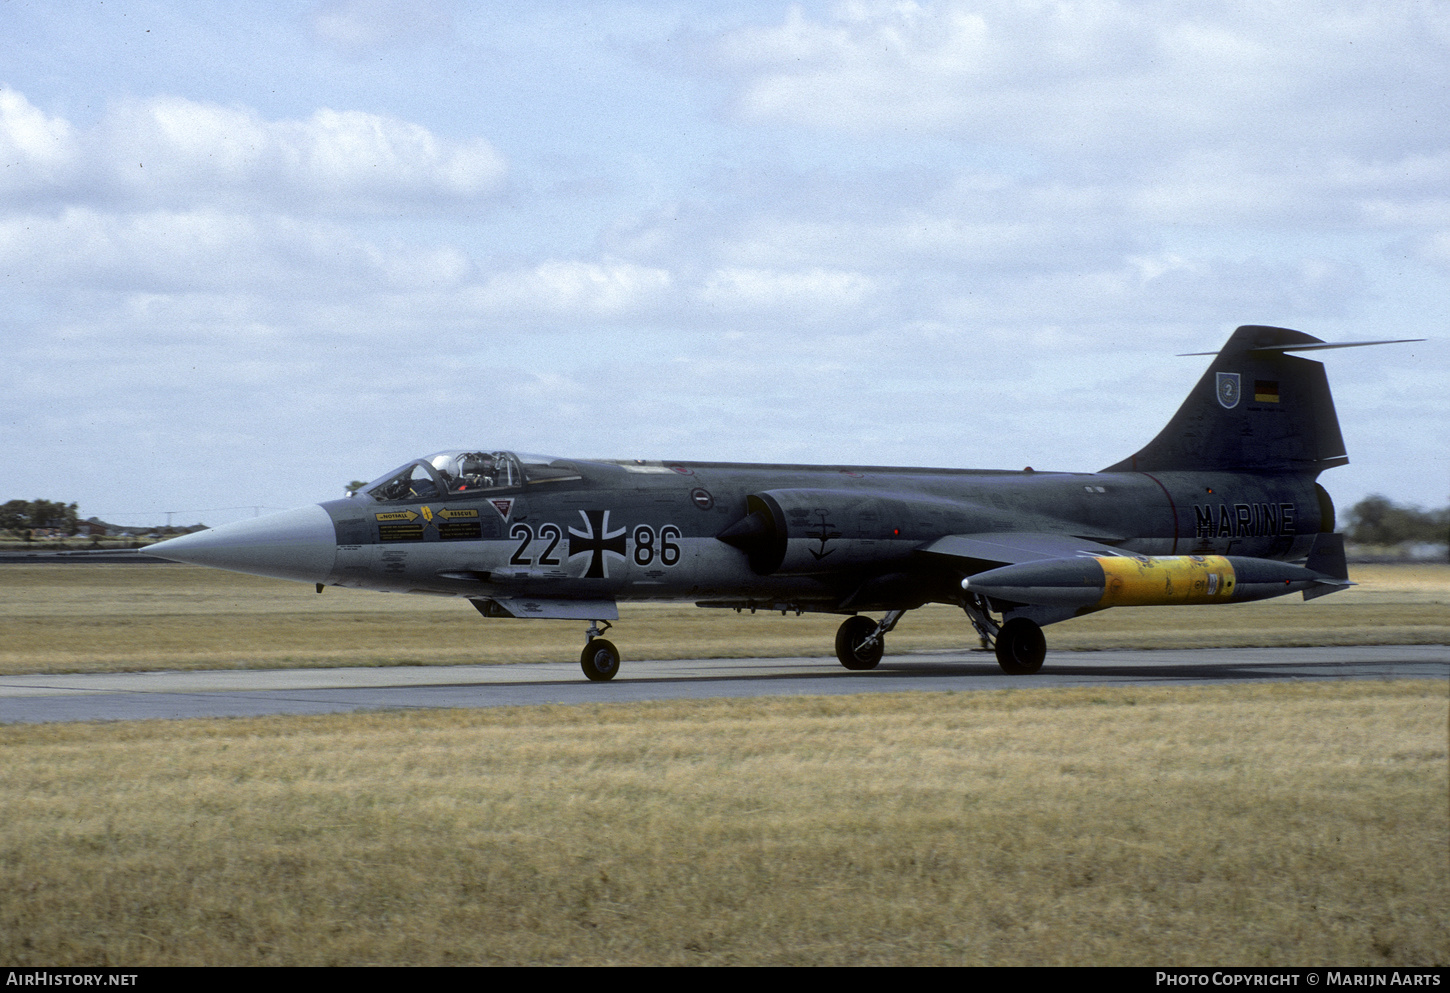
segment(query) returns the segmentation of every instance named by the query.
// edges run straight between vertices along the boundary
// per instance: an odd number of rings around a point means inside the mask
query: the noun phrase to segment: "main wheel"
[[[857,615],[846,619],[838,630],[835,641],[836,654],[842,665],[849,670],[860,671],[875,669],[884,652],[884,638],[879,638],[871,645],[865,645],[866,640],[876,629],[877,623],[868,617]]]
[[[1027,618],[1014,618],[1003,624],[997,635],[995,650],[1001,668],[1006,674],[1029,675],[1038,672],[1043,664],[1046,652],[1046,642],[1040,626]]]
[[[607,681],[613,678],[619,670],[620,658],[618,650],[610,641],[600,638],[594,638],[587,643],[581,654],[581,666],[586,677],[592,681]]]

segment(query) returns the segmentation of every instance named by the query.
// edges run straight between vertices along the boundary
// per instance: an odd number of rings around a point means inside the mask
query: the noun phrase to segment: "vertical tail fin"
[[[1301,471],[1313,474],[1349,462],[1322,363],[1287,355],[1288,350],[1334,347],[1300,331],[1250,324],[1237,328],[1167,426],[1138,453],[1103,470],[1107,472],[1196,470]]]

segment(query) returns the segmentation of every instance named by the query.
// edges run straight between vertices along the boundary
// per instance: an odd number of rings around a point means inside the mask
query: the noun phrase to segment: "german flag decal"
[[[1274,381],[1255,380],[1254,398],[1256,402],[1278,403],[1280,400],[1279,383]]]

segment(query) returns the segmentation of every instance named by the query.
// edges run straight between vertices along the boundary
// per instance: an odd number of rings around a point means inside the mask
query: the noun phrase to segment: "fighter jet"
[[[445,451],[411,461],[338,499],[175,538],[147,547],[146,555],[317,585],[459,597],[490,618],[549,618],[588,621],[580,664],[588,680],[610,680],[620,669],[620,652],[603,634],[618,617],[618,602],[693,602],[702,607],[844,614],[835,639],[835,654],[847,670],[871,670],[882,658],[886,636],[907,612],[932,602],[957,605],[1007,674],[1035,674],[1046,658],[1044,626],[1119,605],[1224,605],[1300,592],[1309,600],[1350,586],[1332,501],[1316,477],[1348,460],[1322,364],[1289,353],[1390,342],[1329,343],[1295,330],[1254,325],[1238,327],[1166,427],[1140,451],[1096,473],[558,458],[484,447]]]

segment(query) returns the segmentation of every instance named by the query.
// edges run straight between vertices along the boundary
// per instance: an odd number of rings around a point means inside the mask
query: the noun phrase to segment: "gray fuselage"
[[[730,464],[682,462],[646,463],[558,460],[551,478],[476,491],[384,499],[365,493],[321,504],[336,528],[337,553],[325,582],[346,587],[479,598],[508,597],[789,605],[802,610],[892,609],[960,599],[960,578],[991,565],[937,560],[921,551],[943,536],[1026,531],[1084,538],[1142,555],[1219,554],[1293,560],[1307,555],[1317,533],[1334,527],[1328,498],[1308,474],[1197,472],[1113,472],[1093,474],[904,468]],[[758,508],[774,529],[752,550],[717,538],[751,513]]]

